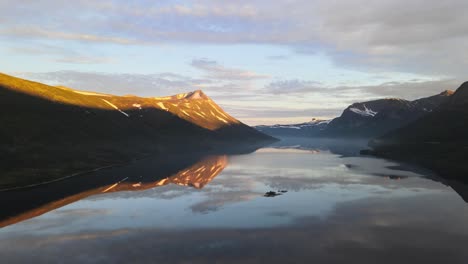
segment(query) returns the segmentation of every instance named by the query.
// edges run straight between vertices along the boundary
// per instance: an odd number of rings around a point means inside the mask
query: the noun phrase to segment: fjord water
[[[115,177],[115,182],[87,189],[64,198],[48,201],[38,208],[29,208],[6,219],[0,231],[0,255],[5,263],[103,263],[312,263],[466,263],[468,252],[464,249],[468,242],[468,206],[464,199],[467,188],[462,184],[445,181],[430,172],[412,166],[386,160],[356,155],[363,142],[314,141],[301,139],[289,139],[244,155],[211,155],[188,162],[184,161],[181,169],[161,177],[158,165],[151,159],[107,171]],[[136,180],[144,173],[158,175],[154,180],[140,182]],[[56,185],[53,190],[43,185],[44,192],[63,189],[65,185]],[[269,190],[279,195],[264,196]]]

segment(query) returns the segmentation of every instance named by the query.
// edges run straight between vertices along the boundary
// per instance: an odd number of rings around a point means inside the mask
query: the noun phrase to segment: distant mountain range
[[[369,139],[383,135],[395,129],[402,127],[435,110],[442,104],[448,102],[453,92],[451,91],[445,91],[440,94],[412,101],[393,98],[389,98],[352,104],[344,110],[341,116],[331,120],[320,120],[314,119],[310,122],[301,124],[288,125],[258,126],[256,128],[265,133],[274,136],[302,136],[351,138],[365,138]]]
[[[370,141],[370,147],[373,149],[364,153],[369,153],[390,158],[397,159],[419,163],[435,170],[446,178],[452,178],[465,179],[468,174],[468,166],[465,161],[468,156],[468,83],[467,81],[457,89],[455,93],[438,108],[417,120],[382,136]]]
[[[313,118],[310,122],[288,125],[270,125],[272,126],[265,125],[261,125],[254,127],[258,130],[264,133],[269,135],[273,135],[276,137],[289,137],[293,136],[306,137],[319,136],[321,132],[326,129],[328,125],[331,120],[325,120],[317,119]]]
[[[361,138],[369,140],[370,149],[361,151],[362,154],[369,154],[419,164],[436,171],[443,178],[461,180],[467,183],[468,167],[465,162],[468,155],[468,82],[466,82],[455,91],[445,91],[436,95],[412,101],[390,98],[352,104],[344,110],[341,116],[328,121],[314,119],[308,123],[292,125],[256,126],[257,129],[272,136],[283,137],[297,136],[301,137],[354,139]]]
[[[242,123],[225,112],[212,100],[201,91],[156,98],[145,98],[134,96],[121,96],[76,90],[62,86],[55,87],[0,74],[0,119],[2,126],[0,130],[0,159],[2,163],[0,170],[0,188],[42,182],[62,177],[67,174],[79,172],[119,163],[148,155],[164,155],[170,152],[189,152],[206,151],[241,144],[250,144],[274,139]]]

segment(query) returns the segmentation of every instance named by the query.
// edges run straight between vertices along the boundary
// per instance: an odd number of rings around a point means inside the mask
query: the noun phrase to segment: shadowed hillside
[[[329,136],[356,137],[371,138],[384,135],[389,132],[412,122],[430,113],[449,100],[453,92],[451,91],[445,91],[436,95],[411,101],[394,98],[389,98],[353,104],[344,110],[341,116],[331,121],[325,130],[325,134]]]
[[[435,170],[443,176],[449,178],[457,178],[466,181],[468,173],[468,167],[466,164],[466,158],[468,154],[468,81],[461,86],[456,91],[446,103],[440,106],[440,108],[408,125],[371,141],[370,145],[373,149],[372,153],[381,156],[413,162],[417,162]]]
[[[234,142],[250,144],[257,141],[273,139],[240,122],[226,113],[201,91],[161,98],[144,98],[133,96],[117,96],[79,91],[64,87],[55,87],[0,74],[0,118],[2,125],[0,132],[0,159],[2,163],[0,170],[0,188],[38,183],[62,177],[69,174],[124,162],[149,155],[163,155],[168,153],[208,151],[212,149],[226,147]]]
[[[375,137],[381,136],[391,131],[406,125],[432,112],[442,104],[448,102],[454,91],[445,91],[439,94],[411,101],[394,98],[388,98],[364,102],[355,103],[347,107],[340,116],[331,120],[325,120],[313,119],[309,122],[300,124],[287,125],[257,126],[258,130],[272,136],[279,137],[289,137],[293,136],[304,137],[339,138],[356,138],[371,139]]]

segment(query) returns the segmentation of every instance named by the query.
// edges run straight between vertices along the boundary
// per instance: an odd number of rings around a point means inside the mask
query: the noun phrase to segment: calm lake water
[[[131,167],[114,168],[108,173],[121,174],[114,183],[95,187],[23,212],[3,223],[0,233],[0,263],[234,263],[468,263],[468,206],[464,199],[467,188],[461,184],[439,180],[437,176],[417,168],[381,159],[354,155],[358,148],[344,144],[329,144],[299,140],[287,140],[246,155],[217,155],[200,158],[172,174],[149,181],[137,182],[140,171],[133,173]],[[159,168],[147,164],[152,160],[145,160],[132,166],[146,165],[145,172],[150,174]],[[264,196],[269,190],[281,195]]]

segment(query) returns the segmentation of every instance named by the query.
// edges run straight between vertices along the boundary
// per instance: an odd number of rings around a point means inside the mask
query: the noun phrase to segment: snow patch
[[[165,107],[164,103],[160,102],[157,102],[159,103],[155,103],[162,109],[168,111],[168,109],[169,108]]]
[[[206,117],[198,112],[195,112],[195,114],[203,118],[204,118]]]
[[[124,115],[128,117],[129,117],[129,115],[123,111],[121,110],[116,106],[108,101],[104,99],[102,99],[103,101],[118,111]]]
[[[365,104],[364,106],[363,104],[364,110],[359,109],[354,107],[349,109],[351,111],[362,116],[373,117],[379,112],[372,111],[372,110],[367,108]]]
[[[301,129],[301,127],[299,127],[291,125],[277,125],[273,127],[275,128],[279,128],[294,129]]]
[[[223,112],[219,110],[217,106],[215,105],[210,101],[209,104],[213,107],[215,111],[225,118],[228,119],[229,119],[228,116],[226,116]]]
[[[227,124],[228,124],[228,121],[220,117],[216,116],[215,116],[217,119]]]
[[[137,104],[135,102],[132,106],[141,110],[142,110],[142,108],[141,104]]]
[[[93,96],[101,96],[110,97],[111,95],[97,93],[93,92],[79,91],[74,90],[72,91],[78,94]]]

